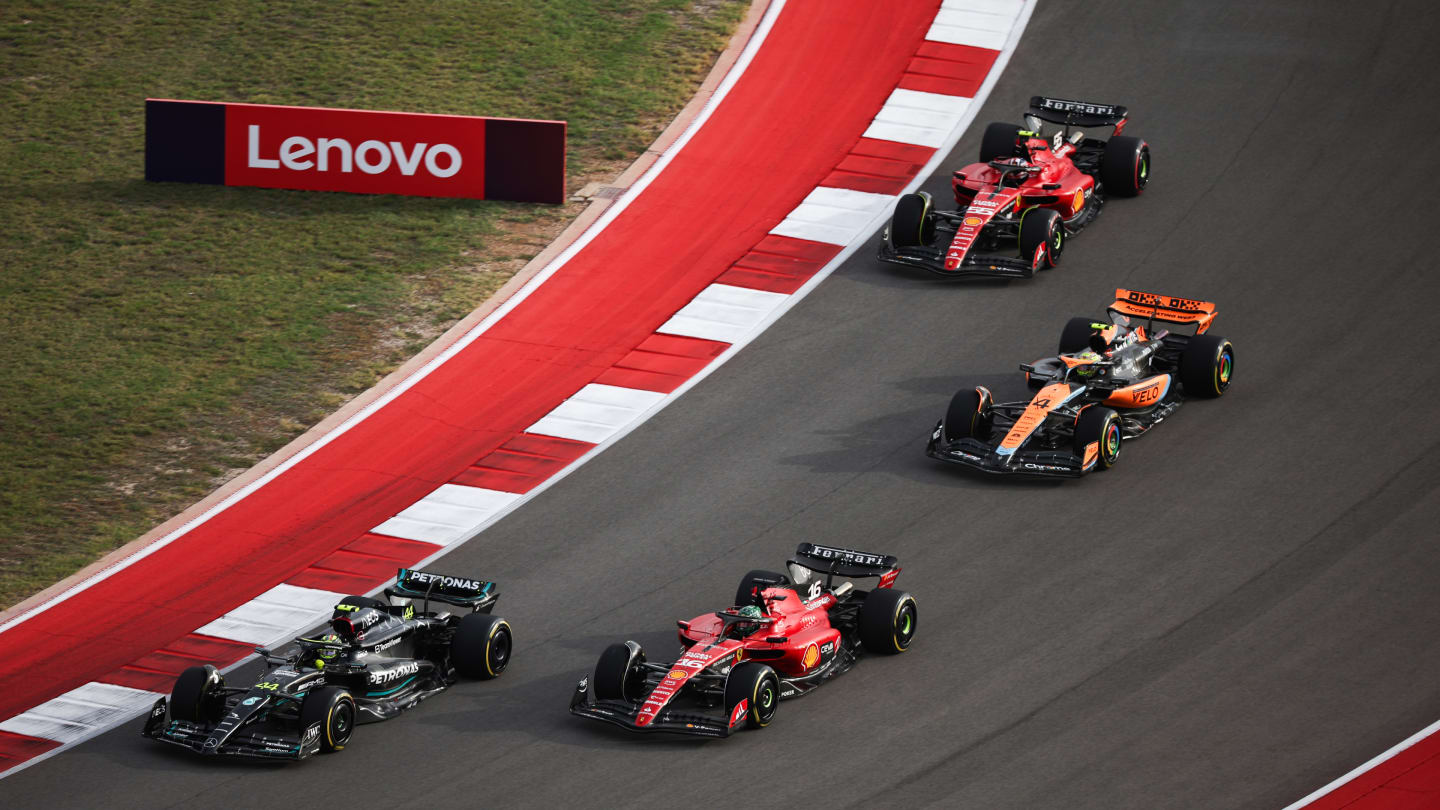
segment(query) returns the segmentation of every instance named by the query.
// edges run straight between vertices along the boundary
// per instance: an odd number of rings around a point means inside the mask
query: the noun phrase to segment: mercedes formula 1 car
[[[495,678],[503,672],[510,659],[513,635],[506,620],[490,614],[499,596],[493,583],[401,568],[394,586],[384,589],[388,602],[362,596],[347,596],[335,608],[327,634],[320,638],[298,638],[289,654],[280,657],[258,647],[270,668],[249,687],[227,687],[222,674],[212,665],[190,667],[179,676],[168,698],[157,699],[144,725],[142,735],[203,753],[300,760],[316,753],[344,749],[356,724],[389,719],[455,683],[458,675],[481,679]],[[458,615],[441,609],[431,610],[432,603],[460,609]]]
[[[1058,265],[1067,240],[1099,215],[1106,196],[1133,197],[1143,193],[1150,175],[1150,150],[1143,139],[1122,135],[1128,116],[1126,107],[1064,100],[1032,96],[1024,130],[1014,124],[991,123],[983,134],[978,162],[953,173],[952,187],[958,211],[939,211],[928,192],[901,195],[879,247],[879,258],[886,262],[924,268],[946,277],[984,276],[1028,279],[1038,270]],[[1114,127],[1112,138],[1089,137],[1079,128]],[[1000,244],[1017,245],[1018,255],[997,254]],[[1064,126],[1062,130],[1043,136],[1043,121]]]
[[[1060,334],[1059,355],[1020,366],[1030,388],[1038,391],[1030,401],[995,403],[987,387],[967,387],[955,394],[944,418],[935,426],[926,450],[931,457],[990,473],[1072,478],[1116,464],[1123,440],[1141,435],[1173,413],[1186,398],[1214,398],[1223,395],[1231,383],[1235,353],[1230,341],[1207,332],[1217,314],[1213,303],[1118,289],[1106,323],[1084,317],[1072,318]],[[1154,324],[1195,325],[1194,335],[1174,334]]]
[[[674,663],[648,663],[644,650],[635,641],[613,644],[602,653],[592,676],[581,679],[569,705],[572,713],[639,732],[661,731],[709,737],[725,737],[741,727],[760,728],[771,723],[779,701],[803,695],[850,669],[863,653],[890,655],[906,651],[917,629],[916,601],[907,593],[891,588],[900,570],[896,557],[803,543],[788,564],[789,575],[761,570],[750,571],[739,583],[733,607],[677,623],[682,653]],[[851,579],[878,577],[878,586],[868,592],[856,589]]]

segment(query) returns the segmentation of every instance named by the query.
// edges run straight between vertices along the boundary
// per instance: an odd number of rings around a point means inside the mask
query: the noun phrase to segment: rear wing
[[[1034,96],[1030,100],[1027,114],[1048,122],[1085,128],[1101,126],[1115,126],[1115,134],[1121,134],[1128,115],[1128,109],[1123,106]]]
[[[494,582],[402,568],[398,570],[395,585],[385,589],[386,596],[423,599],[427,602],[434,601],[461,607],[469,607],[477,610],[493,603],[498,597]]]
[[[1203,334],[1210,326],[1217,314],[1216,307],[1214,303],[1117,288],[1115,294],[1115,302],[1108,307],[1110,311],[1129,316],[1176,324],[1196,324],[1196,334]]]
[[[818,573],[849,578],[880,577],[880,587],[889,587],[899,572],[898,558],[892,555],[882,555],[810,543],[800,543],[791,562]]]

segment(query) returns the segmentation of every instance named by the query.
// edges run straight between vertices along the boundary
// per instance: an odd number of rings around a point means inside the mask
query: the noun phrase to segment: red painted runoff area
[[[1307,810],[1428,810],[1440,806],[1440,735],[1432,734],[1311,802],[1300,806]]]
[[[396,568],[434,552],[434,546],[370,534],[370,530],[448,481],[523,493],[589,449],[589,444],[528,437],[522,431],[591,381],[614,381],[655,391],[671,391],[726,347],[709,341],[651,337],[656,328],[714,280],[771,290],[793,290],[821,266],[833,247],[766,237],[770,229],[843,162],[867,176],[885,161],[918,167],[925,159],[905,148],[878,154],[859,137],[900,80],[911,74],[954,83],[953,58],[938,66],[914,56],[937,10],[938,3],[875,3],[868,0],[790,0],[741,80],[669,166],[590,244],[482,336],[376,413],[244,498],[150,556],[0,634],[0,721],[92,680],[166,692],[173,673],[204,658],[223,664],[245,655],[245,645],[194,635],[192,631],[282,582],[344,592],[375,587]],[[50,741],[0,734],[0,768],[54,747]]]

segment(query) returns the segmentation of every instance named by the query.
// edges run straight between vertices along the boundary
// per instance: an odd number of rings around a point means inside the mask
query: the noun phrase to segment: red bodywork
[[[1029,138],[1025,142],[1030,155],[1028,162],[1040,168],[1017,186],[998,187],[1002,172],[985,163],[970,164],[953,174],[952,187],[957,205],[964,210],[965,215],[947,253],[945,265],[948,270],[957,270],[975,240],[994,216],[1008,212],[1018,214],[1026,209],[1038,207],[1055,209],[1065,221],[1071,220],[1082,211],[1095,186],[1095,179],[1076,168],[1070,158],[1077,149],[1073,144],[1059,139]]]
[[[760,660],[774,668],[782,678],[803,677],[818,668],[836,654],[839,648],[840,632],[831,626],[827,611],[837,603],[835,597],[827,592],[805,603],[792,588],[766,588],[763,593],[766,615],[776,620],[736,643],[743,659]],[[692,650],[716,641],[723,627],[722,620],[714,613],[707,613],[693,619],[677,633],[681,642]],[[783,636],[787,641],[772,645],[764,639]],[[726,645],[733,640],[725,638]]]

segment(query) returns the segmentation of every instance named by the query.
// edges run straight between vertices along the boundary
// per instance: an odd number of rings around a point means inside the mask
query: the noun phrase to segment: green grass
[[[378,379],[488,297],[579,208],[146,183],[143,176],[143,98],[162,97],[568,120],[570,185],[610,176],[641,152],[693,93],[747,6],[747,0],[484,0],[480,2],[91,2],[13,5],[0,10],[0,373],[0,606],[9,605],[129,541],[285,443]]]

